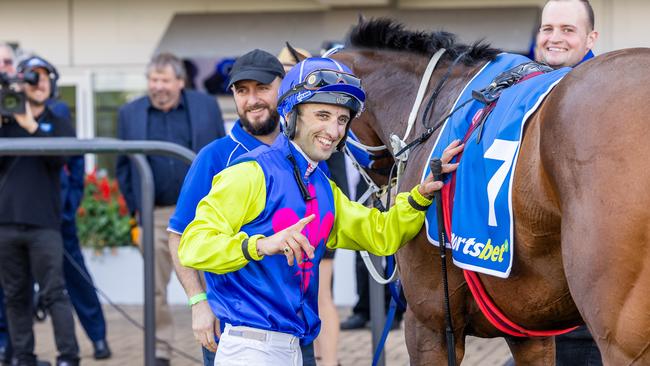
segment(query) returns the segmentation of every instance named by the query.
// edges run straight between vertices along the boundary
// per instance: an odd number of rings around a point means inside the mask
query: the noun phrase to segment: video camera
[[[0,73],[0,116],[9,117],[13,117],[14,114],[25,114],[26,97],[25,93],[17,89],[16,84],[21,84],[26,83],[32,85],[37,85],[39,80],[39,75],[35,72],[29,71],[24,73],[20,73],[15,76],[10,76],[5,73]]]

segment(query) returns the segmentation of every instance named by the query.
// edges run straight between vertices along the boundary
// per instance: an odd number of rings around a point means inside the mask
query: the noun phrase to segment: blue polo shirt
[[[592,50],[589,50],[588,52],[579,63],[574,66],[574,67],[595,57],[594,52],[593,54]]]
[[[214,141],[201,149],[185,177],[176,205],[176,209],[169,223],[168,231],[181,235],[185,229],[194,218],[197,205],[202,198],[208,194],[211,188],[213,177],[224,169],[239,156],[265,144],[248,133],[243,129],[241,122],[237,120],[229,135]]]

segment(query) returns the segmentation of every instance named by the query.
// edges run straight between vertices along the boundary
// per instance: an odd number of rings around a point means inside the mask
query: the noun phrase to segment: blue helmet
[[[346,65],[329,58],[307,58],[296,65],[287,73],[281,84],[279,91],[278,112],[282,119],[284,134],[291,139],[295,138],[296,120],[296,114],[288,115],[295,109],[298,104],[309,103],[319,103],[337,105],[348,108],[351,112],[351,119],[356,117],[362,112],[365,99],[365,93],[361,87],[361,82]],[[344,146],[345,138],[336,146],[339,150]],[[346,133],[350,126],[348,122]]]

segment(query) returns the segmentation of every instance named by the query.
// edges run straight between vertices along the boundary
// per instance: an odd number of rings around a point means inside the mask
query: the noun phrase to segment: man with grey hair
[[[225,135],[222,117],[216,100],[207,95],[189,90],[184,90],[185,82],[185,72],[182,61],[172,53],[160,53],[152,58],[147,67],[147,84],[148,94],[121,107],[118,118],[118,137],[127,140],[155,140],[175,143],[197,152],[210,142]],[[167,288],[173,268],[173,264],[167,243],[167,225],[175,207],[184,178],[188,170],[188,165],[176,159],[159,156],[147,156],[154,177],[155,195],[154,223],[155,273],[156,335],[159,340],[156,347],[156,365],[169,365],[173,335],[171,314],[167,302]],[[119,156],[116,171],[120,189],[134,218],[139,218],[141,203],[138,173],[126,156]]]

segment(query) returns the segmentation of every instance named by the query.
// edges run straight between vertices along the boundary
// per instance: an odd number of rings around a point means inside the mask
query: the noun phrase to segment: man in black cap
[[[239,156],[262,145],[271,145],[280,132],[279,117],[276,111],[279,87],[284,74],[283,67],[276,57],[264,51],[256,49],[238,58],[230,73],[229,87],[232,91],[239,119],[235,123],[230,134],[206,146],[198,155],[187,174],[177,203],[176,210],[169,222],[169,245],[177,275],[187,294],[192,311],[192,326],[195,338],[203,347],[204,365],[213,365],[217,342],[214,335],[220,335],[222,328],[209,306],[217,298],[205,289],[200,272],[183,266],[178,262],[178,248],[181,235],[189,223],[193,220],[198,203],[210,190],[213,177],[226,167]],[[316,366],[313,354],[313,345],[302,346],[303,365]]]

